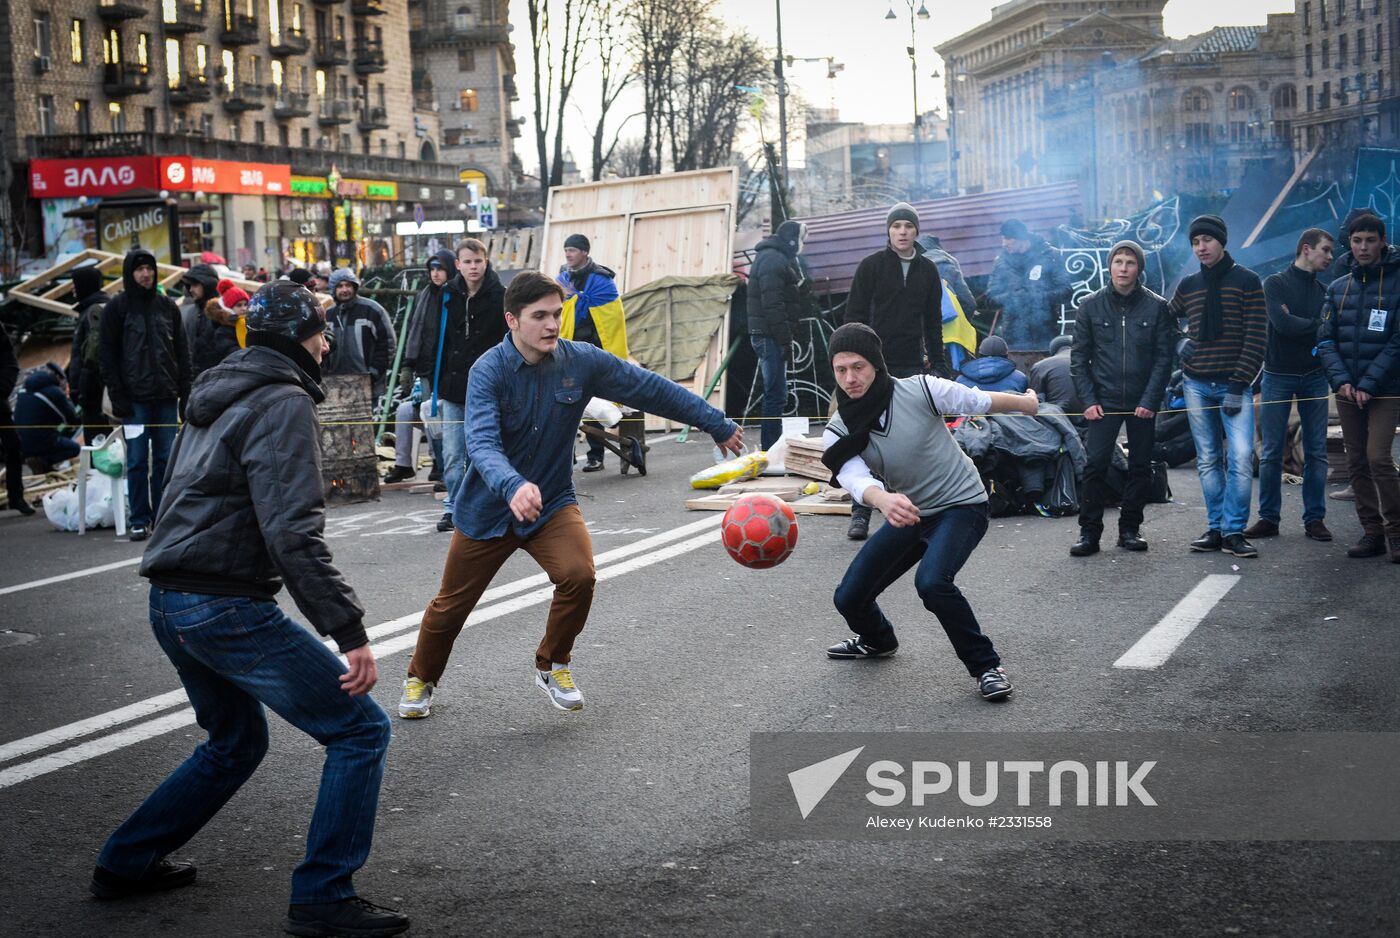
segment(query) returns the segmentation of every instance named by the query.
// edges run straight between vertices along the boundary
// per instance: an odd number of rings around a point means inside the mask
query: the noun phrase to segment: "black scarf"
[[[847,461],[861,454],[869,444],[870,434],[890,405],[895,385],[885,364],[879,337],[870,327],[860,323],[849,323],[837,329],[829,343],[829,353],[832,357],[841,352],[851,352],[861,355],[877,369],[876,377],[864,395],[857,399],[850,398],[838,385],[835,392],[840,416],[848,433],[823,453],[822,462],[832,472],[831,485],[840,485],[835,475]]]
[[[1202,274],[1206,287],[1206,298],[1199,329],[1198,338],[1202,341],[1214,341],[1222,335],[1224,315],[1221,294],[1222,279],[1236,266],[1229,252],[1224,252],[1220,260],[1212,267],[1202,267]]]

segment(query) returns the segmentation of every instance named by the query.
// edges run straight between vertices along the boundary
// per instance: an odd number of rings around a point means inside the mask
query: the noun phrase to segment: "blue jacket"
[[[22,450],[27,453],[41,453],[47,451],[60,434],[55,427],[62,424],[74,429],[82,422],[69,400],[59,386],[58,378],[46,367],[41,367],[29,374],[16,400],[14,415]]]
[[[614,401],[700,428],[720,443],[733,435],[738,426],[716,408],[672,382],[587,343],[559,339],[556,351],[534,366],[526,363],[508,334],[502,342],[481,356],[471,370],[466,403],[466,439],[469,467],[452,505],[452,518],[463,535],[478,540],[503,536],[510,529],[524,539],[536,533],[559,509],[576,502],[573,480],[572,451],[585,405],[593,397]],[[533,482],[540,490],[544,507],[538,519],[529,525],[516,522],[508,503],[524,483]]]
[[[1007,358],[996,356],[986,356],[966,362],[955,380],[964,386],[977,388],[984,391],[997,392],[1022,393],[1028,388],[1027,377],[1015,368],[1015,364]]]

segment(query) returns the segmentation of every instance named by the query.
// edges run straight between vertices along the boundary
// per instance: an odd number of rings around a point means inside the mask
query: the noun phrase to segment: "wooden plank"
[[[1304,175],[1311,164],[1324,146],[1324,140],[1319,138],[1313,148],[1299,163],[1288,180],[1273,200],[1259,221],[1241,245],[1241,250],[1251,247],[1263,230]]]

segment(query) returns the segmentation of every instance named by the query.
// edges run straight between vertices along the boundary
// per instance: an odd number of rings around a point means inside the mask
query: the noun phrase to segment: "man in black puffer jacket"
[[[261,287],[248,307],[248,346],[202,375],[192,394],[172,465],[168,493],[139,572],[150,581],[150,621],[160,647],[174,664],[208,739],[111,835],[98,858],[90,890],[104,900],[184,886],[196,879],[193,866],[164,859],[194,836],[250,778],[268,749],[266,706],[326,747],[321,794],[306,840],[306,857],[293,873],[286,931],[303,935],[359,934],[396,935],[408,928],[407,917],[356,898],[352,877],[368,858],[390,729],[387,715],[369,695],[378,675],[357,597],[333,564],[324,535],[324,498],[316,404],[325,398],[319,383],[326,319],[311,292],[287,280]],[[274,599],[285,581],[300,610],[320,633],[333,638],[349,666],[280,610]]]
[[[1385,223],[1373,214],[1356,219],[1350,227],[1350,274],[1329,284],[1318,335],[1318,351],[1336,396],[1349,473],[1364,536],[1347,554],[1354,558],[1381,556],[1389,550],[1392,562],[1400,563],[1400,479],[1391,453],[1400,411],[1400,325],[1395,321],[1400,310],[1400,250],[1387,244]]]
[[[1097,553],[1102,532],[1106,477],[1120,428],[1126,423],[1129,452],[1129,473],[1121,504],[1118,546],[1135,552],[1148,549],[1139,532],[1151,488],[1155,419],[1169,377],[1174,335],[1166,300],[1141,284],[1145,255],[1134,241],[1120,241],[1110,249],[1110,284],[1089,297],[1078,307],[1070,365],[1071,376],[1085,409],[1084,417],[1089,424],[1086,446],[1087,456],[1080,510],[1080,537],[1069,552],[1079,558]]]
[[[749,271],[746,297],[748,330],[763,384],[760,448],[767,451],[781,438],[781,419],[787,404],[786,370],[792,340],[801,318],[798,288],[801,276],[796,261],[805,237],[805,226],[795,221],[786,221],[779,226],[776,232],[758,243],[754,260]]]
[[[126,255],[123,265],[123,291],[108,302],[100,317],[99,357],[102,374],[115,415],[127,425],[142,427],[140,434],[126,432],[131,538],[134,542],[148,537],[152,519],[159,509],[168,460],[180,414],[180,404],[188,395],[192,380],[192,365],[186,332],[175,302],[156,290],[157,261],[151,251],[136,249]]]

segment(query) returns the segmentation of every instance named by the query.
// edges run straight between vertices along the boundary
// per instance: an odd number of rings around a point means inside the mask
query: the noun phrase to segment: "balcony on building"
[[[387,108],[376,106],[374,107],[365,107],[361,111],[358,123],[360,131],[368,131],[380,129],[387,129],[389,125]]]
[[[103,80],[103,90],[108,97],[124,97],[134,94],[144,93],[150,91],[150,67],[131,63],[111,63],[104,65]]]
[[[284,26],[271,43],[271,52],[274,57],[284,57],[303,54],[307,52],[310,46],[310,42],[303,30]]]
[[[503,89],[511,102],[519,101],[519,93],[514,74],[505,74],[503,77]]]
[[[115,23],[142,17],[148,12],[148,7],[144,4],[127,0],[100,0],[97,11],[100,19],[108,23]]]
[[[226,46],[241,46],[258,44],[260,40],[258,29],[258,22],[256,17],[243,14],[231,14],[224,19],[221,26],[219,37],[221,43]]]
[[[315,46],[314,61],[317,66],[328,67],[348,64],[349,58],[346,42],[344,38],[329,39],[324,37],[318,37]]]
[[[170,102],[175,105],[184,105],[209,101],[212,96],[211,86],[206,76],[198,73],[188,73],[180,76],[176,82],[169,87]]]
[[[365,75],[381,73],[387,69],[382,41],[361,38],[356,40],[354,50],[354,67],[356,74]]]
[[[206,28],[205,4],[194,0],[166,0],[161,25],[167,34],[180,35],[202,31]]]
[[[226,111],[235,114],[262,109],[266,106],[266,88],[260,84],[242,83],[237,83],[231,88],[225,85],[220,85],[223,106]]]
[[[351,15],[363,17],[385,15],[387,11],[384,0],[351,0]]]
[[[275,96],[273,111],[276,119],[289,119],[310,116],[311,112],[308,94],[304,93],[283,91]]]
[[[318,123],[323,126],[347,124],[352,120],[352,107],[350,101],[343,99],[322,98],[318,114]]]

